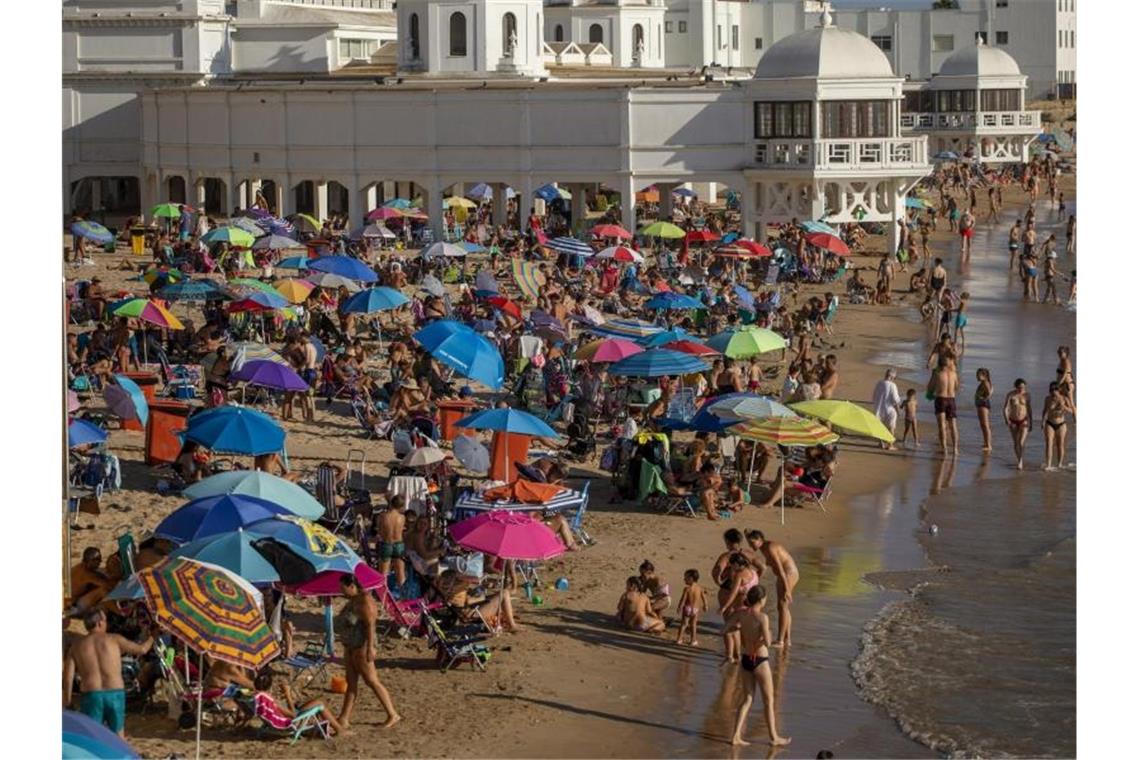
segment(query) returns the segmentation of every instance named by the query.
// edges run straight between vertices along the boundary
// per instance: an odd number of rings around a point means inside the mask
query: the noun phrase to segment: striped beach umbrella
[[[545,247],[562,254],[571,255],[592,256],[594,252],[592,247],[588,244],[575,238],[567,236],[563,236],[552,239],[545,244]]]
[[[836,442],[840,436],[817,422],[797,416],[785,416],[748,420],[728,428],[727,432],[746,439],[775,445],[792,446],[801,446],[827,445]]]
[[[610,259],[615,261],[640,263],[644,261],[644,257],[638,252],[626,246],[610,246],[596,253],[595,258],[602,259]]]
[[[264,344],[253,341],[236,342],[229,346],[229,351],[232,357],[231,368],[235,371],[240,369],[247,361],[256,360],[269,360],[288,366],[288,361],[278,353]]]
[[[160,303],[144,298],[133,298],[116,307],[112,313],[116,316],[135,318],[160,327],[178,330],[183,329],[183,324]]]
[[[597,335],[631,339],[638,342],[642,339],[663,331],[660,326],[634,319],[611,319],[600,325],[593,325],[583,328]]]
[[[198,652],[240,666],[256,670],[279,655],[279,646],[263,615],[261,596],[247,581],[217,566],[184,558],[168,558],[138,573],[149,611],[159,625]]]
[[[808,233],[823,233],[838,236],[838,231],[833,227],[821,221],[808,220],[800,223],[800,228]]]
[[[541,287],[547,283],[545,277],[534,264],[518,259],[511,259],[511,272],[514,281],[523,293],[529,297],[535,299],[539,297]]]
[[[694,355],[663,348],[655,348],[628,357],[610,366],[609,373],[615,376],[654,377],[687,375],[704,372],[710,368],[707,363]]]
[[[782,417],[798,417],[793,410],[771,398],[748,391],[726,394],[712,400],[704,405],[701,410],[709,413],[720,419],[737,422]]]

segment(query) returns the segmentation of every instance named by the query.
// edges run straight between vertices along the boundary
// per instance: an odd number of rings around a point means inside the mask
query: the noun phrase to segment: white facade
[[[434,76],[486,76],[491,73],[540,77],[545,76],[543,40],[543,6],[541,0],[402,0],[398,5],[399,50],[399,71]]]
[[[663,0],[556,0],[546,4],[545,40],[553,42],[562,41],[575,43],[580,46],[591,43],[601,43],[612,55],[613,66],[639,68],[663,68],[666,64],[664,21],[667,10]]]

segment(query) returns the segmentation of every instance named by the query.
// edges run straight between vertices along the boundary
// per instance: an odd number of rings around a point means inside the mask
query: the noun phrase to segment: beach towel
[[[532,359],[541,354],[544,348],[544,342],[540,337],[523,335],[519,337],[519,347],[520,357],[528,359]]]
[[[430,497],[426,479],[420,476],[395,476],[388,481],[387,494],[390,499],[395,496],[403,496],[407,508],[413,510],[419,517],[427,514],[427,504]]]

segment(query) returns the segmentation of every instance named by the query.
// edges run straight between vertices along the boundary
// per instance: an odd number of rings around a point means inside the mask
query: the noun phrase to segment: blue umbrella
[[[200,279],[185,280],[164,286],[157,294],[167,301],[203,301],[232,299],[231,295],[215,281],[208,279],[202,278]]]
[[[278,571],[250,544],[261,536],[239,528],[236,531],[209,536],[195,540],[180,547],[171,553],[171,557],[183,557],[213,564],[223,568],[254,584],[268,584],[281,580]]]
[[[418,331],[413,337],[436,359],[451,367],[464,376],[478,381],[495,391],[502,386],[505,370],[502,356],[495,346],[468,326],[452,320],[437,320]]]
[[[739,232],[731,232],[722,236],[720,242],[725,244],[733,242],[741,237]]]
[[[248,531],[256,537],[268,537],[285,544],[303,559],[311,563],[318,572],[330,571],[351,572],[362,560],[345,542],[320,525],[293,515],[285,515],[277,517],[264,519],[250,525]]]
[[[562,197],[558,189],[551,182],[540,187],[534,191],[534,196],[538,197],[549,203],[550,203]]]
[[[389,287],[380,286],[366,289],[354,294],[340,305],[340,312],[345,313],[369,313],[398,308],[409,303],[409,299],[399,291]]]
[[[113,376],[117,385],[108,384],[104,389],[104,396],[113,414],[125,420],[136,420],[144,426],[148,420],[148,405],[145,395],[139,386],[131,379],[122,375],[117,374]]]
[[[697,193],[690,189],[682,187],[680,187],[672,190],[672,194],[684,197],[688,197],[693,198],[697,197]]]
[[[640,340],[664,331],[661,326],[635,319],[610,319],[600,325],[590,325],[583,328],[588,331],[600,336],[625,338],[636,341]]]
[[[932,158],[939,160],[957,160],[960,158],[959,154],[953,151],[941,151],[941,152],[934,154]]]
[[[75,419],[68,425],[68,434],[69,448],[74,448],[85,445],[105,443],[108,433],[101,428],[85,420]]]
[[[616,376],[653,377],[674,376],[704,372],[709,369],[709,365],[698,357],[674,350],[662,348],[653,348],[628,357],[609,366],[609,374]]]
[[[827,224],[820,221],[809,220],[801,223],[800,226],[804,231],[811,233],[824,233],[833,235],[838,237],[839,233],[836,229]]]
[[[62,716],[62,760],[78,760],[82,758],[96,758],[112,760],[135,760],[140,756],[127,742],[102,724],[81,713],[63,709]]]
[[[114,235],[105,227],[97,223],[90,221],[78,221],[70,225],[70,230],[73,235],[89,239],[100,244],[105,244],[114,240]]]
[[[684,425],[684,429],[686,429],[697,432],[705,432],[718,433],[733,425],[738,423],[734,420],[720,418],[709,412],[704,406]]]
[[[755,305],[755,298],[751,292],[744,286],[739,284],[733,285],[733,290],[741,303],[746,309],[753,309]]]
[[[480,253],[487,250],[485,247],[477,243],[464,241],[459,244],[461,248],[462,248],[469,253]]]
[[[548,248],[560,253],[571,255],[594,256],[594,249],[589,244],[572,237],[564,236],[555,238],[543,244]]]
[[[684,340],[689,340],[699,342],[699,339],[680,328],[671,328],[671,329],[649,335],[635,340],[635,342],[644,347],[649,348],[660,347],[673,342]]]
[[[929,208],[926,202],[916,197],[907,197],[905,202],[906,208],[923,209]]]
[[[476,430],[488,430],[521,434],[547,438],[558,437],[558,433],[546,423],[537,417],[527,412],[515,408],[483,410],[464,417],[455,423],[455,427]]]
[[[409,200],[401,198],[394,198],[384,203],[383,206],[391,208],[402,209],[408,209],[413,207],[411,202]]]
[[[274,516],[291,514],[286,508],[261,498],[237,494],[222,494],[198,499],[188,502],[164,518],[155,529],[155,535],[182,544],[210,536],[228,533]]]
[[[478,201],[489,201],[493,196],[493,190],[487,183],[479,183],[466,193],[467,198]]]
[[[369,267],[360,260],[348,256],[336,255],[330,255],[314,259],[309,262],[309,268],[313,270],[335,274],[354,280],[364,282],[375,282],[378,278],[377,274]]]
[[[318,519],[324,515],[325,509],[309,492],[292,482],[266,472],[255,470],[234,470],[213,475],[189,486],[183,490],[182,494],[185,498],[192,499],[225,494],[237,494],[262,498],[279,505],[299,516],[313,520]]]
[[[669,292],[662,292],[652,298],[644,304],[648,308],[662,310],[674,310],[703,309],[707,307],[699,300],[691,296],[684,294]]]
[[[309,269],[309,262],[312,260],[307,256],[300,256],[288,257],[280,260],[276,265],[277,268]]]
[[[278,423],[266,414],[252,409],[227,405],[195,414],[189,418],[187,428],[183,435],[186,440],[193,441],[215,452],[252,455],[271,453],[283,450],[285,442],[285,432]]]

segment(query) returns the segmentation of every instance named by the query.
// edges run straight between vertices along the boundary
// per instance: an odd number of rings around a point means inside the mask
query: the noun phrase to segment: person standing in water
[[[938,423],[939,439],[942,452],[946,455],[952,446],[955,456],[958,452],[958,438],[956,398],[959,387],[959,379],[954,365],[945,357],[940,356],[937,369],[933,374],[928,385],[928,393],[933,397],[936,417]]]
[[[758,560],[762,559],[764,564],[771,569],[776,577],[776,584],[778,611],[778,641],[771,646],[778,647],[790,647],[792,620],[790,609],[792,594],[799,579],[798,568],[789,551],[782,545],[766,539],[765,535],[760,530],[752,530],[747,533],[747,541],[750,548],[760,554],[759,558],[753,560],[753,566],[763,570]]]
[[[774,688],[771,668],[768,661],[768,647],[771,643],[769,622],[765,612],[766,592],[762,586],[756,586],[748,590],[746,604],[731,615],[728,621],[728,628],[740,635],[742,651],[740,663],[743,673],[744,698],[738,708],[734,732],[730,740],[732,746],[746,746],[750,743],[743,739],[744,728],[748,713],[752,705],[756,686],[760,686],[770,744],[774,747],[789,745],[791,737],[780,737],[776,725]]]
[[[1025,379],[1019,378],[1015,381],[1014,389],[1007,394],[1003,403],[1003,414],[1004,420],[1011,433],[1014,451],[1017,461],[1017,469],[1022,471],[1024,464],[1024,450],[1025,444],[1032,427],[1032,418],[1031,401]]]
[[[983,438],[982,452],[989,453],[992,449],[992,434],[990,422],[991,406],[991,400],[993,389],[990,372],[987,368],[981,367],[975,372],[978,383],[974,396],[974,402]]]
[[[1043,405],[1042,420],[1046,451],[1046,460],[1042,467],[1046,471],[1066,468],[1065,451],[1067,435],[1067,416],[1075,411],[1068,397],[1063,393],[1059,383],[1055,382],[1049,384],[1049,393]],[[1053,466],[1054,453],[1057,458],[1057,468]]]

